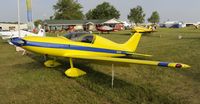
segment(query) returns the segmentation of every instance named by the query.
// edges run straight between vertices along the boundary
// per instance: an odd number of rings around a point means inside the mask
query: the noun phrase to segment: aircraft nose
[[[17,46],[21,46],[20,47],[25,45],[26,43],[26,41],[18,37],[14,38],[11,38],[11,43],[12,43]]]

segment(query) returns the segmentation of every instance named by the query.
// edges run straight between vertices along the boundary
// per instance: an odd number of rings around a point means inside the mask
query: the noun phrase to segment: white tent
[[[122,23],[122,22],[114,18],[109,20],[105,22],[103,23],[105,24],[118,24]]]

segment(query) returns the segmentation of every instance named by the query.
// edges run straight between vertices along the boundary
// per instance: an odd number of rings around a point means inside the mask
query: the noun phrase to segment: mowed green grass
[[[115,73],[114,88],[111,88],[111,63],[75,59],[74,62],[76,67],[83,69],[87,72],[87,75],[77,78],[69,78],[64,75],[64,71],[69,67],[68,59],[62,58],[57,59],[64,65],[56,68],[45,68],[43,64],[43,56],[41,55],[30,53],[28,55],[22,56],[20,52],[15,52],[15,48],[2,40],[0,40],[0,104],[50,104],[112,104],[166,104],[199,104],[200,102],[199,95],[200,97],[200,30],[196,30],[192,28],[185,28],[181,29],[158,29],[158,32],[150,34],[144,34],[138,47],[137,52],[140,53],[152,54],[153,57],[144,59],[153,60],[159,60],[173,62],[179,62],[191,65],[191,69],[177,69],[153,66],[127,64],[115,65]],[[98,34],[116,42],[122,43],[129,39],[130,35],[130,31],[122,31],[108,34]],[[183,39],[178,39],[179,34],[183,36]]]

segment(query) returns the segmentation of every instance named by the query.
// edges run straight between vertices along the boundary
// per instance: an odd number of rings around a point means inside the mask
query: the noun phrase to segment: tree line
[[[103,2],[103,3],[96,6],[96,8],[92,9],[91,9],[84,15],[82,11],[80,10],[83,8],[82,5],[74,0],[58,0],[58,1],[54,6],[53,4],[53,8],[55,11],[54,15],[50,17],[50,19],[63,20],[73,20],[78,19],[76,20],[87,19],[110,19],[114,18],[118,19],[120,16],[120,12],[112,5],[108,2]],[[127,18],[130,22],[134,22],[137,26],[138,23],[144,23],[145,19],[145,14],[142,7],[141,6],[137,6],[137,7],[130,9],[130,13],[128,14]],[[158,23],[160,19],[159,14],[157,11],[153,11],[151,15],[147,20],[151,23]]]

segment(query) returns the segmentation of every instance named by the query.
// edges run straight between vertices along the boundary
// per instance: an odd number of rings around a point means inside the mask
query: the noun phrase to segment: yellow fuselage
[[[95,39],[94,43],[90,43],[78,42],[70,40],[64,37],[26,37],[22,39],[26,41],[26,45],[22,46],[22,48],[23,48],[30,51],[42,54],[46,54],[54,56],[67,56],[68,54],[79,55],[95,56],[99,56],[114,57],[125,56],[128,51],[126,51],[127,49],[122,47],[121,45],[96,35],[95,34]]]

